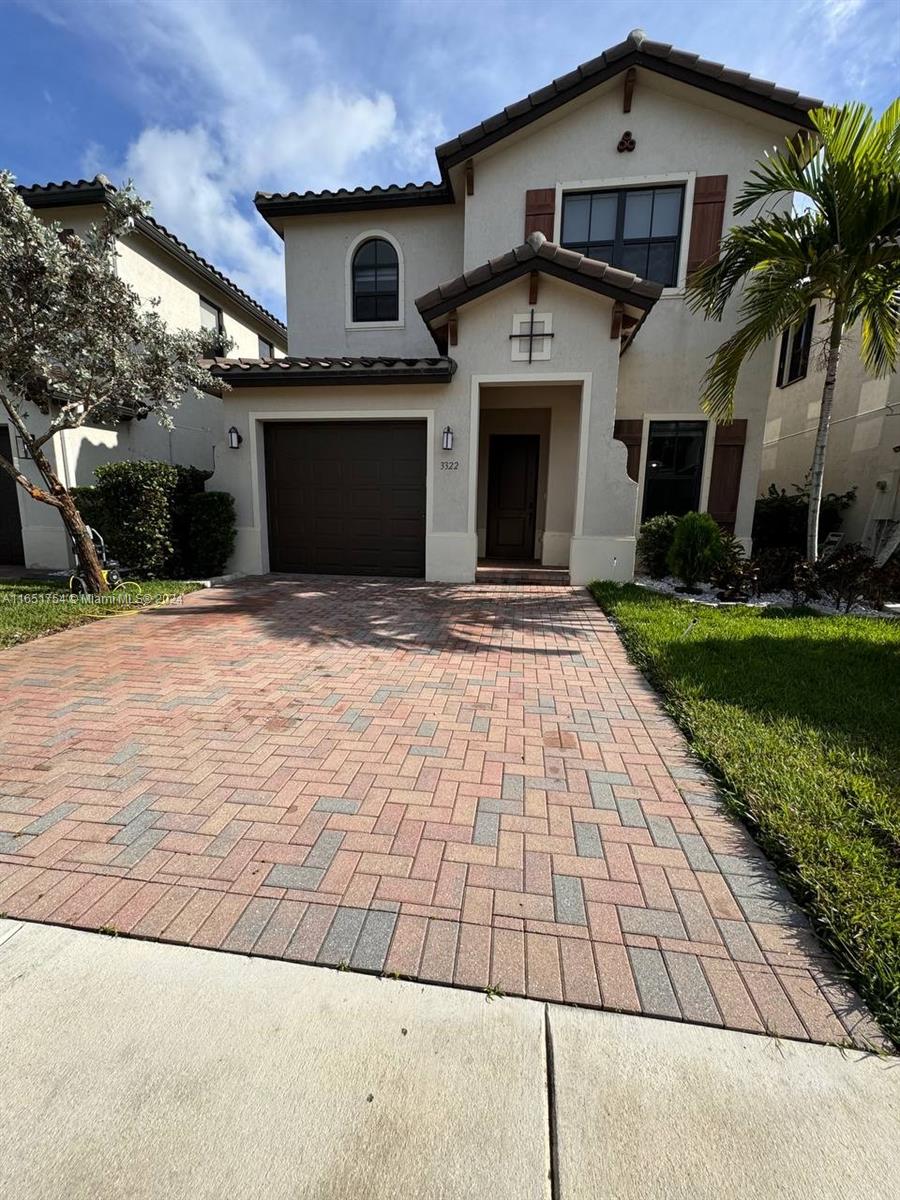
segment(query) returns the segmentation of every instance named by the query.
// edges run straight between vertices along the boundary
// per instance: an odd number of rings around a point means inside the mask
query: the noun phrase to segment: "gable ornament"
[[[619,153],[635,151],[636,146],[636,141],[631,131],[627,129],[622,135],[617,145],[617,150]]]

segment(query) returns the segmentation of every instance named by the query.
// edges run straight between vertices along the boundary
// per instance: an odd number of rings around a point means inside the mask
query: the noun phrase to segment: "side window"
[[[200,308],[200,321],[201,329],[215,333],[224,339],[225,333],[224,316],[221,307],[201,296],[199,300]]]
[[[274,344],[258,336],[258,357],[262,359],[274,358]]]
[[[400,285],[398,256],[394,246],[383,238],[373,237],[363,242],[354,252],[351,269],[352,303],[352,319],[354,323],[385,322],[398,321],[400,317],[399,293]]]
[[[795,326],[787,329],[782,333],[776,384],[780,388],[806,377],[807,373],[815,314],[815,305],[811,305],[807,313],[806,318]]]
[[[652,421],[649,428],[646,461],[642,521],[661,514],[681,515],[698,509],[700,500],[704,455],[708,427],[706,421]]]

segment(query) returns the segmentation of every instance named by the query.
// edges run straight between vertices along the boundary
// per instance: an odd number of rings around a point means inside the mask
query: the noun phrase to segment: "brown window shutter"
[[[616,419],[614,425],[613,438],[624,443],[627,449],[627,475],[636,482],[639,478],[640,462],[643,428],[643,421],[639,419]]]
[[[727,425],[720,425],[716,427],[707,511],[729,533],[734,533],[747,427],[746,419],[738,419]]]
[[[692,218],[687,269],[688,276],[705,264],[717,260],[724,222],[727,176],[715,176],[697,177],[695,181]]]
[[[533,232],[541,232],[547,239],[552,241],[554,233],[555,199],[556,195],[555,188],[527,189],[525,196],[525,221],[524,236],[525,240]]]

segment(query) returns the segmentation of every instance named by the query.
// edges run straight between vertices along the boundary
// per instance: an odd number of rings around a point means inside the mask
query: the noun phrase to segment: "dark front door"
[[[489,446],[486,551],[489,558],[520,560],[534,559],[540,435],[491,435]]]
[[[0,471],[0,564],[20,565],[24,563],[24,558],[20,515],[17,493],[17,485],[5,471]],[[8,462],[12,461],[10,436],[8,428],[0,425],[0,453]]]
[[[355,421],[272,423],[265,427],[265,444],[270,562],[272,571],[357,575],[424,576],[425,562],[426,463],[427,438],[425,421]]]

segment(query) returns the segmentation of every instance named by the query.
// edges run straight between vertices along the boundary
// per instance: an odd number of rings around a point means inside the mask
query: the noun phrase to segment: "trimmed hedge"
[[[194,571],[204,577],[222,575],[234,548],[236,532],[234,497],[227,492],[201,492],[190,497],[188,506],[190,561]]]
[[[196,468],[151,461],[127,461],[102,465],[95,470],[97,485],[72,489],[73,498],[84,520],[103,535],[110,555],[124,566],[144,575],[173,578],[221,574],[234,545],[235,523],[233,498],[225,493],[206,493],[203,486],[213,473]]]
[[[672,546],[679,518],[669,513],[650,518],[641,525],[637,542],[637,555],[640,563],[651,578],[660,579],[668,573],[668,556]]]
[[[125,566],[153,576],[163,576],[174,551],[172,539],[171,502],[178,481],[175,467],[166,463],[150,461],[123,461],[100,465],[95,471],[101,506],[106,522],[100,531],[112,556]]]

